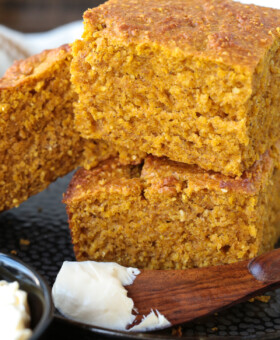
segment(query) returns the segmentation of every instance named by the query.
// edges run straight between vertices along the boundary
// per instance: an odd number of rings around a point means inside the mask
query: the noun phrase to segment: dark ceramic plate
[[[19,281],[20,289],[26,291],[28,295],[28,303],[30,308],[31,318],[31,323],[30,327],[33,332],[31,340],[39,339],[49,325],[53,314],[53,306],[51,298],[51,294],[47,283],[34,269],[15,258],[6,254],[0,253],[0,280],[4,280],[8,282]]]
[[[14,253],[18,258],[31,265],[52,285],[59,270],[64,260],[75,260],[71,244],[66,215],[64,206],[61,202],[63,194],[72,175],[68,176],[59,180],[42,193],[33,197],[16,209],[0,214],[0,251],[7,253]],[[95,339],[104,339],[104,336],[125,338],[144,339],[178,339],[181,332],[181,339],[280,339],[280,290],[268,294],[272,296],[268,304],[259,301],[243,303],[215,315],[186,324],[182,329],[168,330],[153,333],[129,334],[101,329],[78,324],[74,322],[70,323],[65,321],[61,316],[54,321],[48,331],[46,339],[86,340]]]

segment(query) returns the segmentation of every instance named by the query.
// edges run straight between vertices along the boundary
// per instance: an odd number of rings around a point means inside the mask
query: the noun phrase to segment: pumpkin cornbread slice
[[[122,165],[115,159],[107,160],[91,171],[81,169],[74,175],[64,199],[67,209],[74,248],[77,260],[115,261],[123,265],[157,269],[184,268],[223,264],[250,258],[274,247],[280,233],[279,219],[280,215],[280,178],[278,145],[273,151],[267,152],[254,165],[239,178],[231,178],[217,173],[204,171],[197,166],[174,162],[167,159],[150,156],[144,161],[144,166]]]
[[[0,145],[0,211],[17,206],[30,196],[43,190],[58,177],[66,174],[81,164],[96,165],[98,160],[107,158],[110,151],[106,143],[91,141],[85,142],[74,128],[73,102],[78,98],[71,88],[70,77],[70,62],[72,58],[69,46],[65,45],[57,49],[46,51],[22,61],[16,62],[6,73],[0,81],[0,132],[1,136]]]
[[[85,138],[102,138],[117,145],[123,163],[136,162],[147,153],[190,164],[196,164],[207,170],[213,170],[228,175],[240,175],[280,138],[280,91],[280,40],[279,35],[280,11],[226,0],[111,0],[101,6],[87,11],[84,15],[84,27],[83,40],[76,41],[73,46],[72,80],[79,97],[76,109],[76,119],[77,127]]]

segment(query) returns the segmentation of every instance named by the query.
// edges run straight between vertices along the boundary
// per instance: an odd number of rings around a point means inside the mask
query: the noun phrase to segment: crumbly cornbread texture
[[[14,64],[0,81],[0,211],[17,206],[30,196],[39,192],[44,189],[58,177],[64,175],[82,164],[88,167],[96,165],[98,160],[106,158],[109,152],[106,143],[90,141],[85,142],[74,128],[73,102],[78,98],[71,88],[70,77],[70,62],[72,58],[69,46],[65,45],[57,49],[45,51],[40,54]]]
[[[75,254],[78,260],[115,261],[123,265],[157,269],[184,268],[223,264],[251,258],[274,247],[280,233],[279,221],[280,215],[280,177],[278,148],[264,154],[259,161],[239,178],[231,178],[217,173],[205,171],[194,165],[188,165],[153,156],[149,156],[144,162],[144,166],[122,165],[115,159],[106,160],[96,168],[89,171],[81,169],[74,175],[64,199],[67,209]]]
[[[198,165],[207,170],[211,169],[227,175],[240,175],[277,141],[280,134],[280,41],[279,37],[280,11],[226,0],[111,0],[99,7],[87,11],[84,15],[84,29],[83,40],[74,42],[73,49],[74,60],[71,66],[72,80],[79,97],[76,109],[76,124],[85,138],[103,138],[118,145],[122,163],[137,162],[147,153],[159,156],[166,156],[173,160]]]

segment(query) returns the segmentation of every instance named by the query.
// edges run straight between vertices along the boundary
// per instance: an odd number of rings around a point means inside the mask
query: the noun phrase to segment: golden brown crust
[[[144,165],[140,174],[132,169],[138,166],[131,165],[127,166],[120,164],[118,158],[111,158],[101,163],[98,167],[91,170],[79,169],[74,176],[64,197],[64,203],[68,204],[74,199],[79,199],[88,192],[91,194],[101,189],[110,192],[110,188],[125,185],[125,190],[130,190],[130,185],[133,191],[135,182],[142,182],[144,187],[151,186],[160,193],[169,191],[173,191],[176,186],[183,182],[187,182],[188,187],[190,187],[194,190],[208,189],[209,190],[217,190],[223,192],[229,191],[249,195],[255,195],[277,164],[277,159],[279,158],[280,142],[275,145],[274,151],[268,151],[247,171],[239,178],[232,178],[216,172],[204,170],[195,165],[189,165],[172,161],[164,157],[160,158],[152,156],[148,156],[144,161]],[[128,181],[122,181],[129,179]]]
[[[142,173],[142,178],[149,182],[153,183],[157,182],[157,186],[168,187],[170,181],[174,187],[174,182],[188,181],[188,185],[200,190],[204,188],[215,190],[221,190],[228,191],[228,190],[250,194],[254,194],[258,191],[264,177],[274,165],[273,159],[267,151],[254,165],[250,170],[244,172],[241,177],[234,178],[226,176],[216,172],[204,170],[195,165],[189,165],[168,160],[167,158],[158,158],[151,156],[148,157],[145,162]]]
[[[88,10],[84,15],[84,19],[94,24],[98,23],[108,32],[108,36],[125,37],[128,43],[132,41],[141,42],[153,42],[173,47],[177,47],[187,55],[197,56],[231,65],[253,69],[255,68],[275,39],[275,36],[279,36],[280,18],[280,11],[274,9],[242,4],[229,0],[111,0],[97,8]]]
[[[115,186],[119,186],[123,185],[123,180],[130,179],[132,180],[128,183],[131,185],[134,179],[132,177],[135,173],[134,169],[138,166],[128,165],[120,165],[118,158],[110,158],[100,163],[96,168],[89,170],[82,168],[77,171],[73,177],[70,183],[67,191],[64,196],[63,202],[67,204],[69,202],[73,199],[86,195],[87,193],[91,193],[102,188],[110,193],[110,187]],[[128,186],[128,191],[131,188]]]
[[[46,71],[54,64],[59,60],[63,60],[65,58],[71,58],[70,53],[71,49],[69,45],[65,44],[56,49],[46,50],[38,54],[32,56],[26,59],[17,61],[7,70],[5,74],[0,80],[0,89],[6,89],[10,87],[15,87],[27,82],[42,73]]]

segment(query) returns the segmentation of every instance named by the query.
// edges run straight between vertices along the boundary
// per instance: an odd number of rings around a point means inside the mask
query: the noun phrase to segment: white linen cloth
[[[254,4],[260,6],[275,8],[280,9],[280,1],[278,0],[238,0],[238,2],[240,2],[244,4]]]
[[[10,29],[0,24],[0,78],[9,66],[11,66],[14,60],[23,59],[29,56],[40,52],[46,49],[54,48],[64,44],[73,42],[76,39],[81,37],[83,29],[82,21],[75,21],[77,22],[70,23],[47,32],[39,33],[29,33],[25,34]]]

